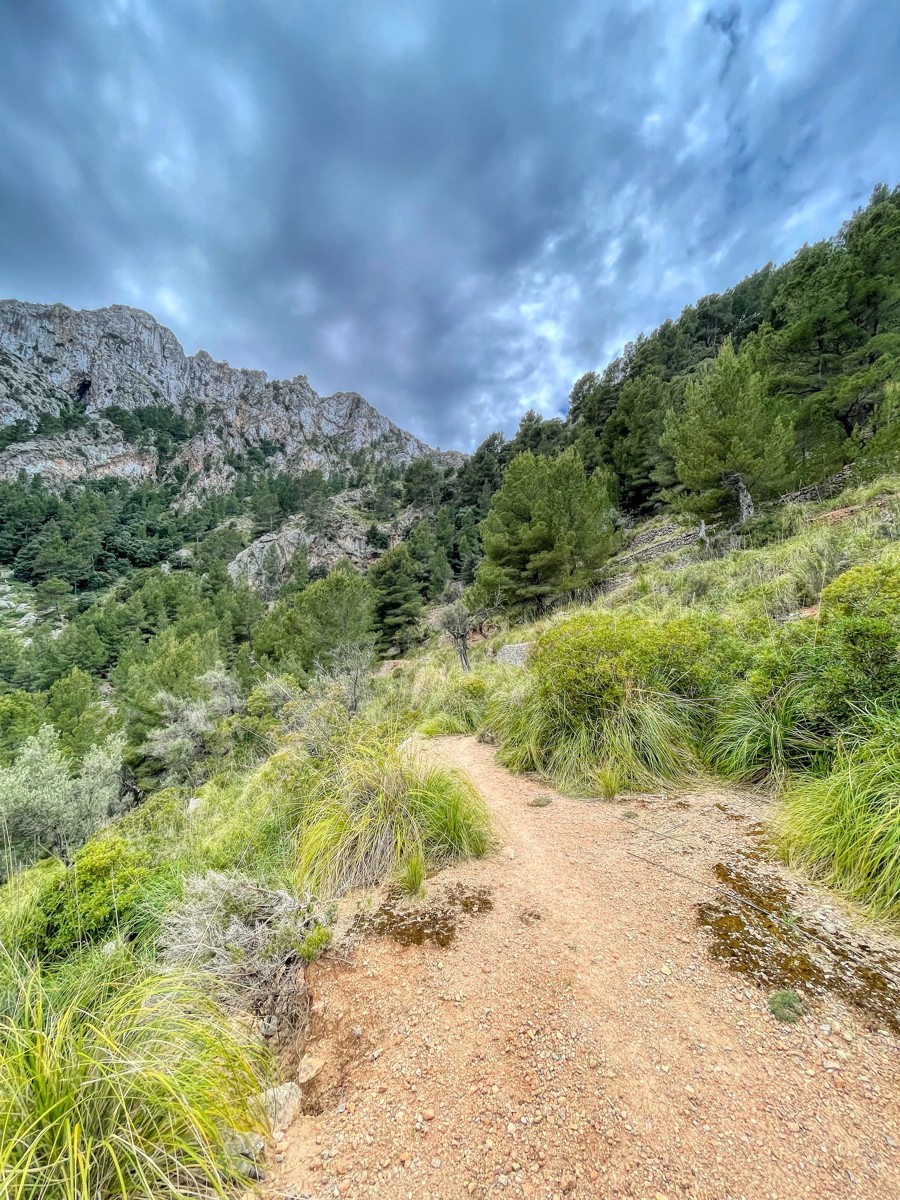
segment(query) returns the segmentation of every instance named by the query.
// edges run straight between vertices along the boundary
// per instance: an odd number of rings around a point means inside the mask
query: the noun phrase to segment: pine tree
[[[394,645],[404,649],[410,642],[415,624],[421,614],[422,604],[420,588],[412,558],[406,545],[400,544],[389,551],[369,569],[369,579],[375,591],[375,625],[378,636],[379,650],[387,653]]]
[[[713,363],[699,371],[688,384],[683,408],[669,413],[661,443],[674,457],[676,474],[684,491],[675,498],[684,509],[711,516],[737,509],[742,522],[754,513],[754,498],[775,491],[783,479],[793,438],[792,426],[783,415],[775,415],[762,375],[755,370],[749,356],[736,354],[728,338]]]
[[[516,457],[507,469],[504,480],[481,527],[485,557],[476,574],[475,596],[483,603],[513,605],[545,601],[555,596],[586,586],[611,550],[613,537],[613,507],[609,497],[608,480],[601,472],[587,479],[582,462],[573,448],[552,459],[525,453]]]

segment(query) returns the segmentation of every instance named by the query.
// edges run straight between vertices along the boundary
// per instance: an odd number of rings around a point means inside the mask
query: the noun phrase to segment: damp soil
[[[441,947],[448,947],[456,938],[460,917],[483,914],[492,910],[493,901],[490,889],[485,887],[466,887],[460,883],[450,888],[435,902],[424,906],[410,907],[408,898],[395,889],[390,892],[378,909],[362,918],[358,927],[363,934],[387,938],[403,946],[432,944]]]
[[[870,1019],[872,1027],[885,1027],[900,1034],[900,955],[873,947],[864,939],[845,929],[836,935],[806,916],[799,916],[793,911],[791,894],[785,883],[758,870],[763,857],[756,851],[748,851],[714,868],[720,890],[716,899],[697,905],[698,922],[708,935],[711,956],[769,991],[791,988],[815,997],[831,991]]]

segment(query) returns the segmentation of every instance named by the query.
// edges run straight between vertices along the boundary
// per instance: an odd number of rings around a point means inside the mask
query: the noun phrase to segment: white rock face
[[[332,501],[332,511],[324,529],[311,530],[304,516],[291,517],[276,531],[262,535],[238,554],[228,566],[228,573],[234,582],[244,582],[266,595],[273,593],[289,576],[293,559],[299,550],[306,548],[310,569],[331,570],[340,560],[347,559],[355,566],[363,570],[382,553],[370,547],[366,536],[373,520],[361,516],[342,496]],[[389,522],[382,522],[379,527],[387,536],[389,546],[395,545],[422,515],[421,510],[407,509]]]
[[[190,422],[201,417],[204,431],[183,445],[175,463],[187,467],[194,489],[225,490],[234,474],[225,457],[242,456],[255,447],[265,448],[269,467],[294,473],[313,468],[329,471],[343,464],[354,450],[364,450],[373,459],[404,464],[420,456],[455,465],[464,460],[458,452],[441,453],[397,426],[352,391],[319,398],[303,375],[287,381],[270,381],[263,372],[231,368],[202,351],[188,357],[172,332],[145,312],[124,306],[78,311],[59,304],[45,306],[8,299],[0,302],[0,426],[24,419],[32,423],[43,413],[55,415],[72,398],[79,402],[88,417],[100,417],[106,407],[115,405],[130,411],[149,405],[167,405]],[[111,455],[109,475],[127,468]]]
[[[85,429],[52,437],[39,438],[15,444],[0,455],[0,479],[13,480],[22,472],[29,476],[41,474],[47,486],[62,488],[69,483],[113,476],[137,481],[155,477],[157,469],[157,455],[154,449],[140,449],[125,442],[115,427],[107,420],[98,420]]]

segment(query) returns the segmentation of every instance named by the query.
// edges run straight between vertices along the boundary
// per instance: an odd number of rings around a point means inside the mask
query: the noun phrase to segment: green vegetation
[[[612,543],[612,507],[605,477],[597,472],[588,480],[579,457],[571,449],[554,458],[538,457],[526,451],[512,459],[481,528],[486,556],[478,570],[475,592],[484,603],[499,605],[524,605],[583,588],[593,580],[597,570],[608,556]]]
[[[260,1079],[261,1056],[188,978],[144,967],[122,954],[106,960],[95,958],[63,979],[48,976],[40,967],[7,960],[0,971],[3,990],[0,1014],[0,1174],[9,1200],[34,1200],[39,1197],[81,1200],[88,1196],[118,1197],[124,1200],[188,1200],[200,1194],[228,1195],[240,1169],[227,1145],[235,1130],[262,1130],[262,1114],[253,1106]]]
[[[92,482],[54,494],[39,479],[0,483],[0,565],[5,575],[0,632],[0,938],[9,956],[0,969],[0,1172],[15,1198],[226,1194],[236,1176],[227,1138],[258,1121],[250,1099],[267,1077],[266,1055],[233,1014],[262,1014],[329,944],[332,900],[352,889],[387,881],[413,896],[442,864],[484,854],[494,842],[486,808],[464,778],[417,755],[410,735],[474,734],[496,745],[502,763],[610,803],[627,791],[687,783],[712,774],[777,788],[778,834],[786,859],[890,921],[900,918],[900,384],[900,190],[879,189],[837,236],[690,308],[574,384],[565,421],[526,414],[514,439],[493,433],[459,469],[378,463],[359,450],[334,475],[274,471],[280,447],[265,442],[237,461],[232,492],[186,504],[176,453],[195,425],[163,408],[107,411],[126,439],[156,448],[165,466],[160,483]],[[231,581],[226,566],[249,541],[301,512],[311,533],[325,534],[349,511],[373,560],[364,573],[345,562],[318,571],[302,549],[288,566],[272,550],[259,592]],[[530,643],[518,667],[495,661],[507,642]],[[76,403],[43,431],[85,420]],[[778,494],[810,483],[812,498],[779,503]],[[407,657],[382,677],[377,658]],[[772,997],[779,1020],[792,1004]]]
[[[870,716],[863,732],[842,740],[828,772],[802,775],[789,780],[783,791],[779,833],[788,860],[807,869],[816,878],[865,903],[879,916],[896,916],[900,908],[900,710]]]
[[[768,1007],[773,1016],[780,1022],[793,1024],[800,1020],[808,1010],[806,1003],[794,990],[788,989],[775,992],[768,998]]]

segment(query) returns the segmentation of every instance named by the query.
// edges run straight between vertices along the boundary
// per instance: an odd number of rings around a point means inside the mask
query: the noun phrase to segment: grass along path
[[[437,909],[453,889],[489,889],[493,910],[461,916],[451,943],[401,946],[389,937],[362,937],[345,959],[331,955],[310,971],[313,1003],[311,1053],[325,1064],[306,1091],[307,1114],[293,1125],[269,1175],[271,1196],[377,1196],[380,1200],[496,1196],[725,1200],[783,1200],[800,1196],[894,1200],[900,1192],[900,1043],[881,1015],[850,1007],[813,972],[809,1014],[797,1024],[779,1024],[766,1008],[783,966],[777,945],[761,966],[772,978],[761,987],[712,956],[709,925],[721,931],[718,884],[741,887],[752,877],[763,890],[756,897],[779,903],[790,963],[802,962],[812,920],[825,941],[854,935],[842,916],[810,888],[790,890],[790,878],[760,862],[755,830],[765,802],[750,793],[703,792],[592,803],[564,797],[498,766],[491,748],[460,736],[429,743],[427,754],[466,770],[492,810],[504,847],[487,860],[453,867],[428,882],[426,897],[410,907]],[[766,937],[762,917],[737,939],[742,946]],[[866,943],[890,959],[895,942]],[[532,806],[534,798],[550,795],[550,805]]]

